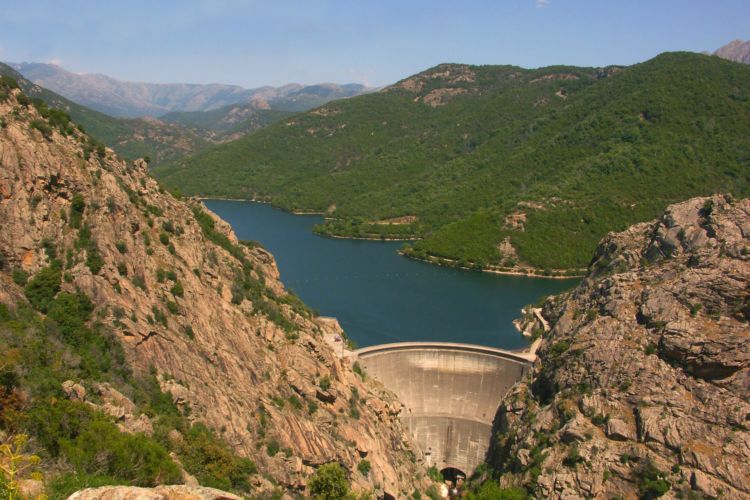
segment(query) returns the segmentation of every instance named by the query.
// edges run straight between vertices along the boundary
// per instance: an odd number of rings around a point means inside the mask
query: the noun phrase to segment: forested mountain
[[[745,196],[750,190],[750,67],[696,53],[666,53],[631,67],[586,68],[557,66],[530,70],[511,66],[440,65],[373,94],[337,101],[279,122],[256,133],[189,158],[156,166],[155,173],[166,183],[190,194],[264,199],[286,209],[326,211],[331,218],[319,231],[330,235],[422,238],[406,251],[418,258],[441,258],[476,267],[566,269],[585,267],[598,240],[607,233],[656,216],[670,203],[693,196],[723,191]]]

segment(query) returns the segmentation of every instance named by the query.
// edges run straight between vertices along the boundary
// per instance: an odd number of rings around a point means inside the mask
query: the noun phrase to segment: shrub
[[[12,272],[12,278],[15,283],[20,286],[26,285],[28,278],[28,274],[20,268],[14,268]]]
[[[273,440],[269,441],[266,447],[266,451],[268,455],[268,456],[273,457],[278,453],[280,449],[280,445],[279,444],[276,440],[272,439]]]
[[[77,194],[72,197],[71,203],[69,219],[69,223],[70,227],[75,228],[80,228],[83,215],[85,208],[85,199],[79,194]]]
[[[293,408],[298,410],[302,409],[303,405],[299,398],[295,395],[291,395],[288,399],[288,400],[290,404]]]
[[[313,414],[317,411],[318,407],[317,403],[313,401],[309,401],[308,404],[308,409],[307,407],[308,414],[312,415]]]
[[[178,451],[179,457],[186,469],[197,478],[201,485],[227,490],[234,489],[244,491],[250,491],[249,476],[257,471],[255,464],[249,459],[239,457],[233,453],[229,447],[218,439],[205,425],[197,423],[186,432],[184,441]]]
[[[52,267],[48,267],[39,271],[25,286],[25,294],[30,303],[39,311],[46,313],[49,305],[60,289],[61,279],[61,271]]]
[[[569,349],[570,345],[569,341],[558,341],[552,345],[549,349],[549,354],[554,357],[558,356],[564,353]]]
[[[367,476],[369,473],[371,469],[371,465],[369,461],[367,460],[362,460],[358,463],[357,468],[358,470],[362,475]]]
[[[319,382],[319,386],[322,390],[326,391],[330,389],[331,385],[330,377],[327,374],[326,376],[322,377]]]
[[[92,242],[87,250],[86,264],[92,273],[92,274],[97,275],[101,270],[104,264],[104,261],[99,251],[97,246]]]
[[[142,274],[136,274],[132,279],[133,284],[138,288],[139,288],[145,291],[146,290],[146,286],[145,279]]]
[[[121,240],[120,240],[116,242],[116,247],[118,251],[122,254],[128,253],[127,252],[127,246],[125,242]]]
[[[508,488],[501,488],[498,483],[491,480],[484,482],[478,489],[469,493],[466,497],[467,500],[524,500],[529,498],[527,492],[523,489],[514,487]]]
[[[662,496],[671,488],[671,484],[665,480],[662,472],[658,470],[650,460],[646,460],[637,473],[639,481],[638,486],[641,494],[641,498],[648,500],[654,499]]]
[[[189,339],[194,340],[195,336],[192,326],[188,325],[186,325],[183,330],[185,334]]]
[[[171,301],[166,301],[166,306],[168,310],[171,314],[178,314],[179,312],[179,308],[177,304],[175,302]]]
[[[177,297],[183,297],[184,295],[184,290],[182,284],[178,281],[176,281],[170,290],[173,295]]]
[[[163,446],[141,434],[132,435],[121,433],[114,424],[104,415],[94,411],[84,404],[65,400],[59,400],[49,403],[38,404],[29,410],[28,424],[41,444],[48,450],[53,457],[62,457],[72,464],[77,473],[115,476],[129,480],[133,485],[146,486],[174,483],[180,481],[180,472]]]
[[[352,369],[362,380],[366,380],[366,375],[360,364],[356,361],[353,365]]]
[[[563,465],[570,468],[575,468],[579,462],[580,463],[584,461],[583,457],[580,455],[579,450],[577,445],[573,445],[569,450],[567,456],[563,460]]]
[[[48,123],[43,120],[35,119],[30,122],[29,127],[30,129],[34,129],[39,131],[45,139],[51,139],[52,133],[52,127],[50,127]]]
[[[428,477],[434,482],[442,482],[443,478],[437,467],[433,465],[427,469]]]
[[[344,499],[349,493],[349,485],[344,470],[339,464],[334,462],[320,466],[311,477],[307,485],[310,496],[317,499]]]

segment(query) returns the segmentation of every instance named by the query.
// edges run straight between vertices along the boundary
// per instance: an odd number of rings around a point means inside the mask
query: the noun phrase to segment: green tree
[[[25,294],[30,303],[41,312],[46,313],[49,305],[60,289],[61,277],[61,271],[52,267],[48,267],[41,270],[28,282],[25,288]]]
[[[344,469],[338,463],[334,462],[320,466],[313,475],[308,483],[308,491],[311,497],[320,500],[326,500],[343,499],[349,494],[350,490]]]

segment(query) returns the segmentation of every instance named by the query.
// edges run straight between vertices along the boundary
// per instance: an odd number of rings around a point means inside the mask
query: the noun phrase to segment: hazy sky
[[[423,0],[279,0],[123,1],[101,0],[32,1],[0,0],[0,61],[56,62],[73,71],[104,73],[121,79],[160,82],[232,83],[249,87],[297,82],[357,82],[379,85],[390,83],[444,61],[478,64],[514,64],[527,67],[561,64],[589,65],[632,64],[670,50],[712,51],[733,39],[750,39],[750,0]]]

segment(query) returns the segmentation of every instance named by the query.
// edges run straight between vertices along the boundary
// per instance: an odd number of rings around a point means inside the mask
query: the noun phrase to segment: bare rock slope
[[[726,59],[741,63],[750,64],[750,41],[735,40],[731,42],[715,51],[714,54],[724,59]]]
[[[31,275],[49,265],[44,242],[53,242],[66,263],[63,290],[85,292],[97,307],[97,316],[115,330],[135,371],[157,370],[162,389],[170,393],[179,406],[190,409],[192,419],[207,423],[241,454],[252,458],[264,475],[290,488],[303,488],[307,478],[318,464],[337,460],[349,471],[355,488],[400,494],[421,484],[423,475],[398,420],[399,405],[391,395],[372,388],[338,359],[323,339],[324,324],[284,290],[272,255],[260,247],[240,244],[228,226],[198,203],[185,203],[164,192],[147,173],[144,161],[128,164],[115,157],[111,150],[90,151],[85,134],[48,125],[33,106],[24,103],[16,89],[0,102],[0,255],[6,265],[0,275],[0,302],[11,303],[24,299],[22,290],[11,281],[8,270],[18,266]],[[372,468],[367,476],[357,472],[357,464],[366,457]],[[270,456],[265,446],[273,440],[283,452]]]
[[[618,497],[747,498],[750,494],[750,225],[750,200],[735,201],[730,196],[714,196],[672,205],[659,220],[638,224],[623,232],[609,235],[599,245],[589,275],[570,295],[549,299],[543,313],[553,326],[544,338],[532,378],[514,387],[502,406],[496,423],[502,433],[494,444],[494,465],[504,473],[501,483],[527,485],[544,498],[611,498]]]

